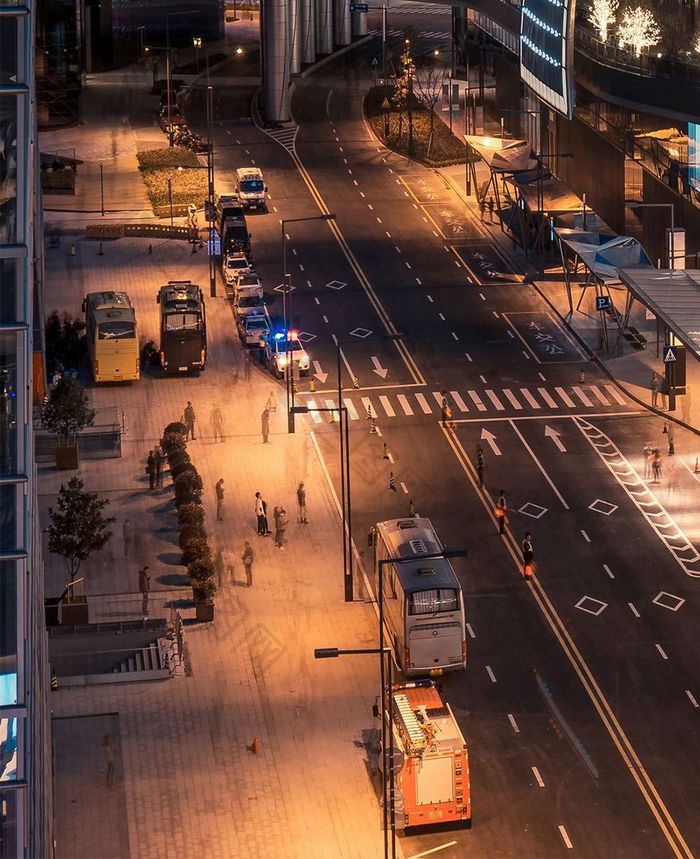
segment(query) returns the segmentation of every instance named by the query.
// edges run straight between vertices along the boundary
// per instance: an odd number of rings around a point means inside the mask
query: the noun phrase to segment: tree
[[[593,0],[589,16],[589,20],[598,32],[599,37],[601,41],[606,42],[608,37],[608,32],[615,21],[615,15],[619,5],[618,0]]]
[[[78,476],[71,478],[67,486],[62,484],[58,493],[57,508],[49,508],[51,522],[48,532],[48,543],[49,551],[64,558],[69,572],[69,583],[75,579],[82,563],[94,552],[102,550],[112,536],[112,531],[107,529],[116,519],[102,515],[103,511],[110,503],[108,499],[100,499],[96,494],[84,490],[84,481]]]
[[[87,394],[78,382],[70,378],[62,378],[51,391],[48,401],[43,408],[41,418],[43,428],[59,436],[60,440],[67,444],[69,438],[94,422],[95,411],[90,408]]]
[[[622,21],[618,29],[619,40],[622,44],[630,46],[634,51],[637,57],[640,57],[643,48],[652,46],[658,43],[660,36],[660,32],[652,11],[639,6],[626,8]]]
[[[448,79],[448,73],[446,69],[433,66],[415,77],[415,92],[417,97],[429,113],[430,121],[430,131],[426,155],[429,156],[432,144],[434,131],[435,109],[442,96],[443,86]]]

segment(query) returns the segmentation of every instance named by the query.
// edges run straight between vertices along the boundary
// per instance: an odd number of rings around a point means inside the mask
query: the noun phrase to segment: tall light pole
[[[199,51],[202,46],[202,38],[197,36],[193,37],[193,46],[195,47],[196,55],[196,68],[197,74],[199,71]]]
[[[103,217],[105,216],[104,195],[103,169],[103,162],[101,161],[99,162],[100,178],[100,187],[101,209],[101,216]]]
[[[172,87],[171,78],[172,74],[171,63],[170,36],[169,21],[171,17],[190,15],[200,15],[199,10],[185,10],[176,12],[167,12],[165,16],[166,24],[166,83],[168,111],[168,127],[169,147],[173,148],[173,135],[171,107],[171,94]]]
[[[287,270],[287,241],[286,224],[312,221],[335,221],[337,216],[333,213],[325,213],[320,215],[298,218],[286,219],[281,221],[281,227],[283,250],[283,313],[285,333],[285,373],[286,407],[288,418],[288,433],[295,433],[294,413],[291,409],[294,404],[293,379],[293,362],[290,358],[288,329],[289,323],[292,319],[292,305],[291,292],[292,288],[291,275]]]
[[[214,235],[214,198],[215,194],[214,181],[214,154],[212,126],[213,122],[213,87],[208,83],[207,90],[207,163],[208,185],[208,197],[207,216],[209,232],[209,261],[210,297],[216,297],[216,281]]]

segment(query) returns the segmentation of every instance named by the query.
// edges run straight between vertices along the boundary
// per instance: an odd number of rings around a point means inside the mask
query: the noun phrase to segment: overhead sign
[[[573,58],[574,52],[573,35],[576,0],[523,0],[521,15],[520,48],[520,65],[521,77],[545,103],[571,119],[573,112]]]
[[[677,362],[678,358],[677,353],[677,347],[673,346],[663,345],[663,363],[672,363]]]
[[[611,309],[611,300],[609,296],[596,296],[596,311],[605,311]]]

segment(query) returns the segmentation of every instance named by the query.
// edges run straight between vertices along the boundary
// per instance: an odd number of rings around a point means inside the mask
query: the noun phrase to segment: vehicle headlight
[[[285,367],[287,364],[287,358],[285,357],[280,357],[279,360],[279,364],[281,367]]]
[[[307,369],[309,366],[309,360],[308,356],[305,356],[300,359],[300,365],[303,369]]]

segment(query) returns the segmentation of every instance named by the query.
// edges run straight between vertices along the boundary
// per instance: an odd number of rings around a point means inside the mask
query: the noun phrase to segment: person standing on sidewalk
[[[499,530],[499,534],[504,534],[506,522],[506,515],[507,507],[505,493],[502,488],[499,493],[499,498],[496,507],[495,513],[498,520]]]
[[[149,573],[150,567],[146,565],[139,570],[138,577],[138,587],[142,597],[142,614],[145,620],[148,616],[148,606],[150,587],[150,575]]]
[[[252,570],[254,559],[254,553],[248,541],[244,541],[244,551],[241,557],[246,577],[246,587],[252,587]]]
[[[299,514],[299,524],[308,524],[308,521],[306,517],[306,492],[304,483],[300,481],[297,491],[297,498]]]
[[[659,386],[660,388],[659,379],[657,373],[653,371],[651,378],[650,388],[651,390],[651,401],[652,407],[656,408],[658,404]]]
[[[255,499],[255,511],[257,518],[257,532],[259,536],[268,536],[270,533],[266,513],[267,507],[266,503],[263,499],[260,492],[256,492]]]
[[[153,490],[155,486],[156,474],[156,466],[154,454],[153,450],[150,450],[148,456],[145,470],[148,475],[149,479],[149,489]]]
[[[530,532],[526,532],[522,543],[523,563],[523,575],[525,580],[532,579],[533,567],[534,551]]]
[[[224,442],[223,425],[223,416],[222,411],[218,404],[212,407],[210,415],[210,422],[214,443],[218,441]]]
[[[647,442],[644,447],[643,451],[644,461],[644,480],[648,479],[650,475],[652,454],[653,453],[651,443]]]
[[[133,529],[129,518],[126,518],[123,523],[122,527],[123,545],[124,556],[128,558],[129,556],[133,539]]]
[[[480,488],[484,488],[484,459],[482,446],[478,444],[476,455],[476,469]]]
[[[275,413],[277,409],[277,400],[273,390],[271,390],[267,399],[265,407],[268,411],[268,412]]]
[[[262,413],[261,418],[261,431],[263,442],[263,444],[267,444],[269,435],[269,409],[265,408]]]
[[[285,549],[285,533],[288,522],[285,509],[281,507],[279,508],[275,508],[275,544],[278,549]]]
[[[223,521],[224,490],[223,486],[224,482],[223,477],[217,481],[215,488],[216,500],[216,515],[217,521]]]
[[[154,449],[153,453],[155,464],[155,477],[156,487],[162,487],[162,471],[164,460],[164,453],[159,442]]]
[[[193,441],[196,439],[195,432],[195,424],[196,418],[192,403],[188,401],[183,414],[183,421],[186,428],[186,438],[188,439],[191,437]]]

